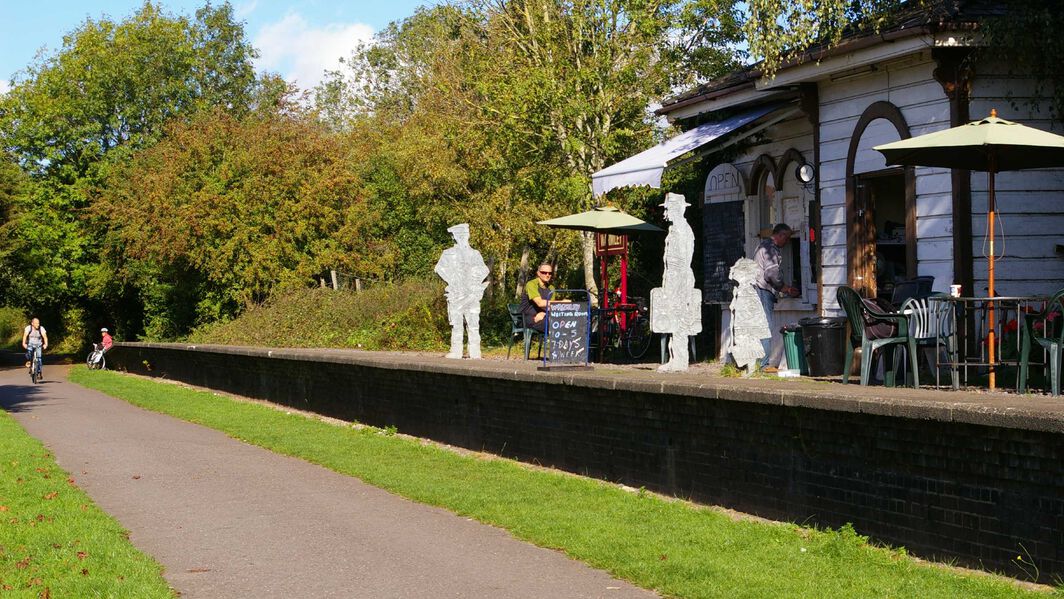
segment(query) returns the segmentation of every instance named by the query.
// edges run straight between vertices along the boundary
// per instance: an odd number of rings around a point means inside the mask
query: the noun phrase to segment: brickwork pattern
[[[910,553],[1018,575],[1015,556],[1034,559],[1045,581],[1064,572],[1064,434],[1047,425],[1029,428],[779,404],[753,393],[702,390],[701,395],[670,393],[659,383],[588,378],[546,378],[511,372],[486,373],[452,367],[348,360],[339,352],[324,352],[316,359],[233,348],[227,352],[124,343],[109,354],[109,363],[142,374],[160,376],[382,427],[394,426],[404,433],[722,506],[775,519],[835,527],[852,522],[857,531],[886,544],[905,546]]]

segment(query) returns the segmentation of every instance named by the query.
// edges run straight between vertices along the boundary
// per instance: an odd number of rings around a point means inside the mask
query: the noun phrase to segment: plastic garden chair
[[[520,304],[507,304],[507,308],[511,321],[511,326],[510,343],[508,347],[507,359],[509,359],[512,348],[517,337],[519,336],[523,337],[524,345],[524,357],[527,361],[530,355],[531,345],[535,337],[539,336],[539,347],[538,345],[539,356],[542,352],[542,342],[543,338],[541,333],[531,327],[525,326],[524,315],[520,308]]]
[[[1041,312],[1033,314],[1024,314],[1020,347],[1020,363],[1017,387],[1018,393],[1025,393],[1030,363],[1031,350],[1037,344],[1048,352],[1048,372],[1052,396],[1060,396],[1060,384],[1062,349],[1064,345],[1064,323],[1060,319],[1064,311],[1064,290],[1059,290],[1049,299]],[[1038,323],[1042,323],[1042,331],[1037,328]]]
[[[861,363],[861,385],[866,387],[869,383],[874,353],[882,348],[887,363],[892,363],[892,368],[885,373],[884,384],[893,387],[898,364],[896,346],[900,345],[908,350],[908,364],[912,369],[914,387],[919,387],[919,377],[915,338],[910,335],[908,317],[904,314],[896,312],[885,312],[867,305],[853,288],[842,286],[837,291],[837,300],[845,312],[850,326],[850,342],[847,346],[843,376],[843,382],[848,384],[854,350],[858,345],[862,348]],[[869,328],[879,324],[895,325],[895,331],[892,336],[880,338]]]
[[[944,294],[939,294],[928,298],[909,298],[901,307],[901,312],[909,316],[909,333],[914,340],[918,349],[923,349],[925,354],[929,356],[929,367],[935,374],[936,386],[939,382],[939,371],[937,358],[944,348],[950,365],[952,385],[955,390],[959,388],[959,378],[957,366],[957,337],[955,328],[953,303],[931,298],[935,297],[949,297]],[[928,352],[933,347],[933,353]]]

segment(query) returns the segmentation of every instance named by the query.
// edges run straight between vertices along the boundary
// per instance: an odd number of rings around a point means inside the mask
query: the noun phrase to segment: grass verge
[[[162,598],[175,596],[161,575],[160,564],[132,547],[119,523],[95,506],[66,473],[56,465],[48,451],[35,439],[26,434],[10,415],[0,409],[0,564],[0,597],[111,597]]]
[[[137,405],[223,431],[234,438],[316,463],[406,497],[510,530],[513,535],[539,545],[555,549],[634,583],[676,597],[1043,597],[1048,594],[1021,588],[1010,579],[959,571],[915,561],[902,551],[873,547],[848,527],[835,531],[822,531],[785,524],[737,520],[720,511],[625,490],[600,481],[531,468],[509,460],[464,455],[380,429],[339,426],[255,403],[241,402],[210,393],[119,374],[73,369],[69,379]]]

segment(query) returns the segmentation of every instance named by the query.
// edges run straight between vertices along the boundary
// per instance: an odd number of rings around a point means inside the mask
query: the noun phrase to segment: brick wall
[[[1012,560],[1026,548],[1046,581],[1064,573],[1064,419],[1057,414],[1020,413],[1011,409],[966,411],[956,403],[919,402],[904,404],[853,396],[863,389],[838,386],[812,391],[673,384],[649,377],[540,373],[528,368],[486,363],[454,362],[355,352],[201,347],[154,344],[120,344],[108,356],[109,363],[142,374],[161,376],[377,426],[395,426],[403,433],[488,452],[777,519],[835,527],[851,522],[859,532],[926,557],[953,559],[962,564],[1020,575]]]

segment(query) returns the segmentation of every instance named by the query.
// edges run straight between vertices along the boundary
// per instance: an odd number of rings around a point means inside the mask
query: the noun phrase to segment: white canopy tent
[[[772,113],[779,113],[757,126],[746,131],[743,135],[731,138],[724,144],[714,145],[715,150],[728,145],[755,133],[794,114],[798,109],[788,104],[774,103],[753,108],[720,121],[703,124],[644,151],[612,165],[593,174],[593,195],[598,197],[615,188],[630,186],[647,186],[659,189],[663,171],[675,160]],[[792,110],[780,111],[788,106]]]

